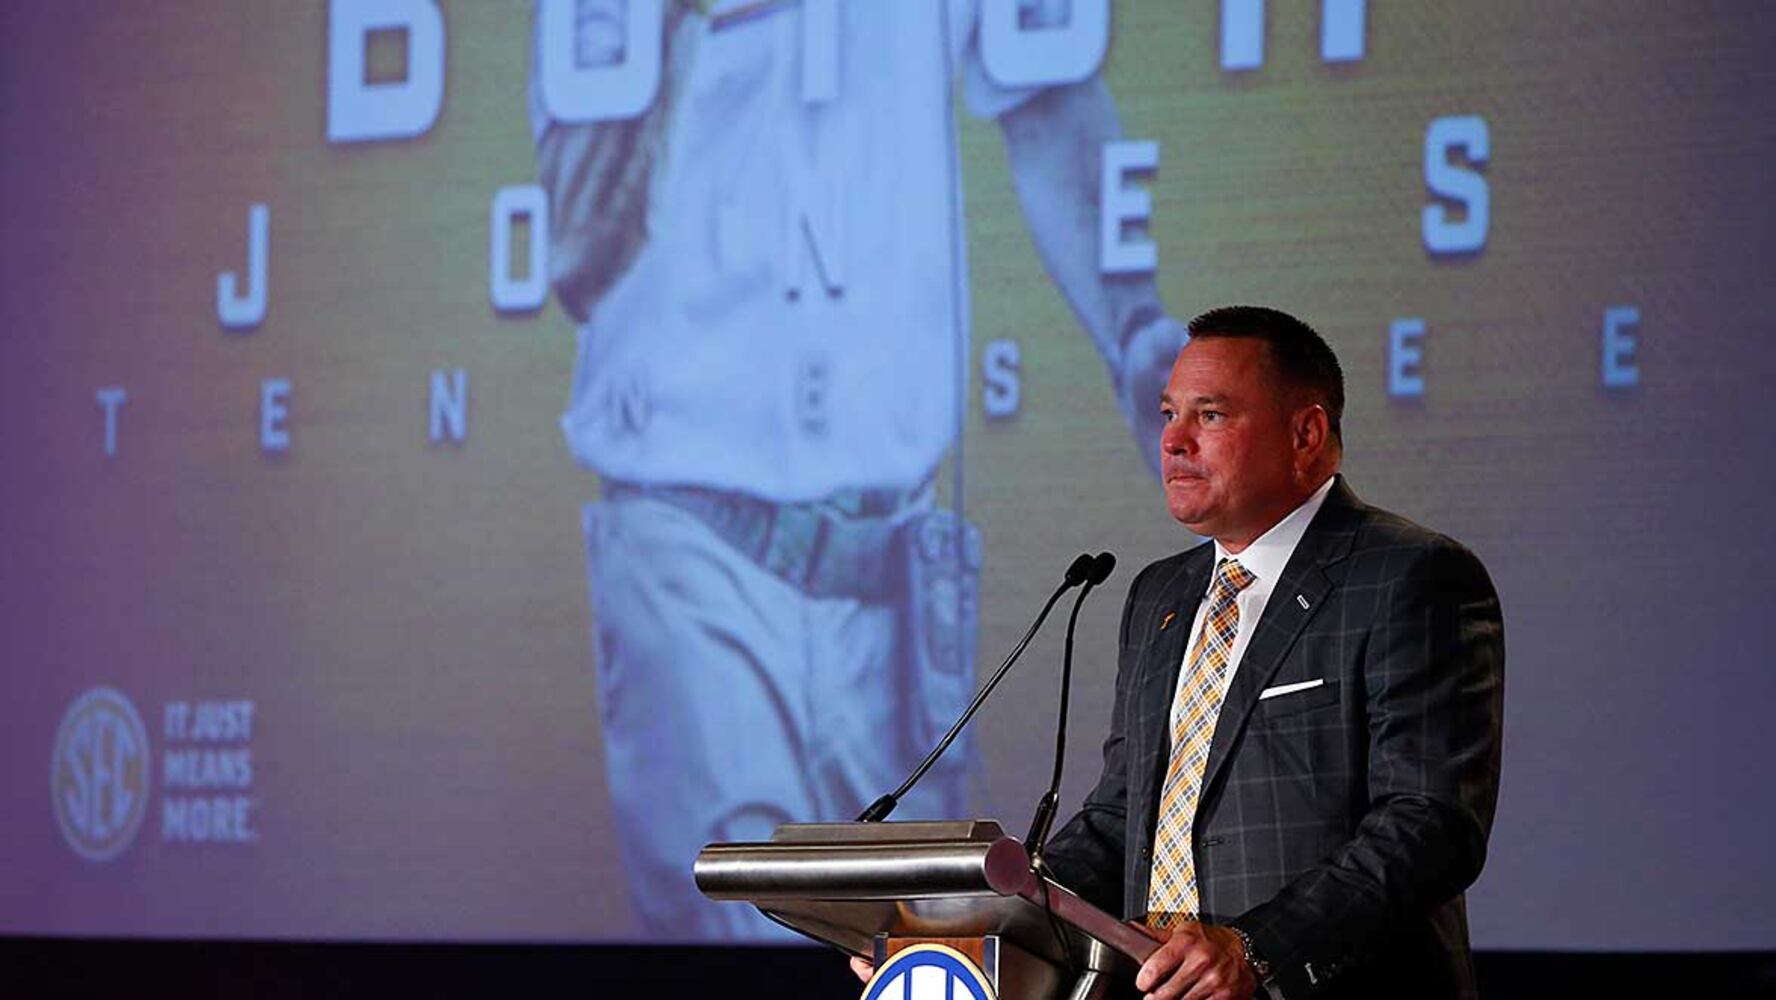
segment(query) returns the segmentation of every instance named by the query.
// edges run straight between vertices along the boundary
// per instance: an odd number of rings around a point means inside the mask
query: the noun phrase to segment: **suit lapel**
[[[1319,611],[1335,585],[1326,568],[1343,559],[1350,549],[1361,515],[1361,506],[1340,476],[1302,538],[1270,595],[1256,630],[1242,657],[1221,707],[1204,772],[1200,801],[1206,801],[1237,739],[1260,697],[1303,629]]]
[[[1146,817],[1140,829],[1150,839],[1157,807],[1158,794],[1170,753],[1170,713],[1186,643],[1197,608],[1206,592],[1213,560],[1213,547],[1204,546],[1189,557],[1157,596],[1148,643],[1144,652],[1139,692],[1136,696],[1139,723],[1136,734],[1139,744],[1131,747],[1129,760],[1139,762],[1143,768],[1133,779],[1130,805],[1134,815]]]

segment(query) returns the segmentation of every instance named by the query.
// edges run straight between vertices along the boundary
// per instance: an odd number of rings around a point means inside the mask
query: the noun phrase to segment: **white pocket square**
[[[1318,687],[1325,684],[1325,678],[1319,678],[1311,680],[1275,686],[1262,691],[1259,696],[1259,700],[1264,700]]]

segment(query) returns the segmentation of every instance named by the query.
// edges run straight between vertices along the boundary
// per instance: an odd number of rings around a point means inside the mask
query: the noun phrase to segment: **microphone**
[[[1092,575],[1096,564],[1096,558],[1087,553],[1082,553],[1071,562],[1064,575],[1064,580],[1061,591],[1057,591],[1056,596],[1066,589],[1076,586],[1085,581]]]
[[[1095,570],[1096,562],[1090,554],[1081,554],[1069,565],[1062,582],[1049,597],[1036,618],[1007,657],[977,693],[965,710],[931,751],[898,788],[874,801],[857,818],[857,822],[869,823],[882,821],[896,808],[900,800],[925,774],[949,747],[1026,648],[1058,600],[1066,591],[1087,581]]]
[[[1084,600],[1094,587],[1104,582],[1113,570],[1116,560],[1110,552],[1102,552],[1093,558],[1081,590],[1071,610],[1064,645],[1063,665],[1053,772],[1050,784],[1038,805],[1023,843],[1031,858],[1032,867],[1040,871],[1042,867],[1041,853],[1058,809],[1058,794],[1062,779],[1070,693],[1070,683],[1076,621]]]

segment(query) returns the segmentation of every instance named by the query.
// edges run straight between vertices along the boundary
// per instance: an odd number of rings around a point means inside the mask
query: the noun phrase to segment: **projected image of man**
[[[848,818],[902,778],[972,691],[979,536],[956,512],[939,507],[938,468],[957,440],[968,360],[968,295],[952,91],[959,77],[968,112],[999,122],[1025,217],[1048,271],[1101,355],[1138,440],[1156,440],[1157,418],[1128,402],[1156,395],[1180,336],[1146,275],[1106,277],[1098,272],[1096,204],[1102,144],[1121,135],[1113,104],[1096,76],[1062,86],[1001,87],[983,67],[974,2],[665,2],[657,39],[634,26],[650,4],[580,1],[570,13],[541,4],[533,104],[540,179],[551,199],[551,274],[564,307],[581,321],[572,397],[561,424],[575,459],[598,474],[602,496],[584,511],[601,715],[617,823],[640,922],[650,937],[757,937],[782,932],[746,907],[703,901],[689,878],[694,853],[707,842],[764,838],[780,821]],[[659,90],[638,114],[583,120],[567,69],[551,84],[549,46],[577,68],[620,66],[660,41]],[[950,755],[905,802],[897,816],[965,816],[967,754]],[[1066,4],[1022,5],[1029,25],[1066,16]]]

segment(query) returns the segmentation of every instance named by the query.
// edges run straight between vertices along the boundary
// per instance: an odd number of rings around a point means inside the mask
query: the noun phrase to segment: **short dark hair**
[[[1268,345],[1271,364],[1281,384],[1302,393],[1325,410],[1333,438],[1342,443],[1341,422],[1345,399],[1342,369],[1336,355],[1325,341],[1312,327],[1287,313],[1268,307],[1238,305],[1215,308],[1196,316],[1187,324],[1190,337],[1223,337],[1258,339]]]

